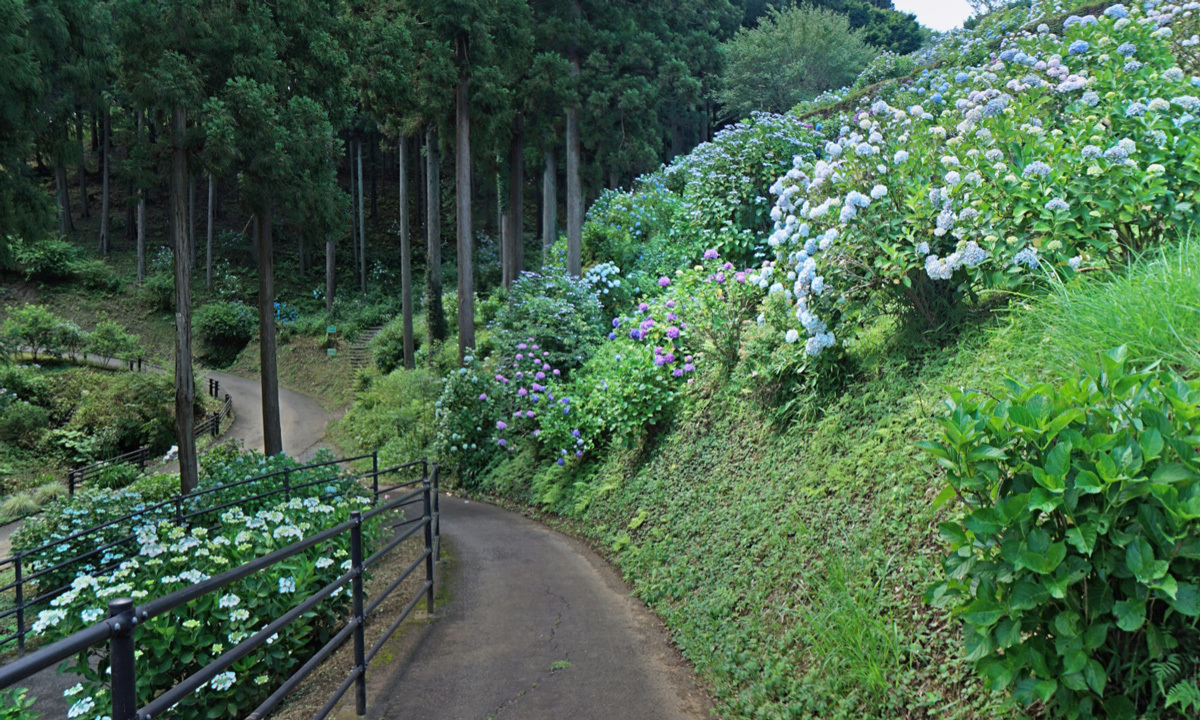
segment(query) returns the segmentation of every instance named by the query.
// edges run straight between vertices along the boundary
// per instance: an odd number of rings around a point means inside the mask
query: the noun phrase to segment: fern
[[[1153,663],[1151,670],[1160,693],[1164,695],[1168,692],[1167,688],[1173,686],[1183,675],[1183,657],[1177,653],[1172,653],[1162,660]]]
[[[1166,707],[1171,707],[1176,704],[1180,704],[1180,711],[1185,712],[1193,708],[1200,711],[1200,687],[1197,683],[1200,677],[1177,682],[1166,695]]]

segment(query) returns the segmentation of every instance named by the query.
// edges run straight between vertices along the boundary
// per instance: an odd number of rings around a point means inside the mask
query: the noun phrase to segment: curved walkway
[[[371,717],[392,720],[482,720],[512,718],[535,720],[670,720],[710,718],[711,702],[696,687],[694,673],[669,643],[660,621],[641,603],[633,598],[615,571],[584,544],[515,513],[486,504],[446,497],[441,502],[443,535],[452,554],[453,568],[449,582],[450,600],[411,657],[398,668],[385,693],[369,711]]]
[[[304,460],[315,451],[315,446],[323,439],[331,417],[317,401],[299,393],[280,387],[279,394],[282,438],[285,452],[298,459]],[[260,381],[214,371],[209,371],[206,376],[219,380],[222,393],[229,393],[233,401],[236,419],[222,437],[241,440],[248,449],[264,450],[264,435],[262,417],[262,395]]]

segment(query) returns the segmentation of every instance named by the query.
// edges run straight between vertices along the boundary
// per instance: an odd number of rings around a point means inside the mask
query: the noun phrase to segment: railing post
[[[182,526],[183,522],[183,510],[182,506],[183,500],[183,495],[177,495],[175,499],[175,516],[176,524]]]
[[[434,557],[436,562],[441,562],[440,555],[440,508],[439,485],[439,469],[437,463],[433,463],[430,477],[432,478],[434,538]]]
[[[212,436],[215,440],[219,435],[220,417],[220,412],[218,411],[214,413],[212,426],[210,431]]]
[[[355,669],[358,674],[356,680],[356,711],[359,718],[366,714],[365,647],[364,627],[365,623],[363,608],[363,577],[364,567],[362,541],[362,516],[360,511],[352,511],[351,516],[351,550],[352,572],[353,617],[356,624],[354,631],[354,655]]]
[[[134,604],[132,598],[119,598],[108,602],[109,621],[112,632],[110,644],[110,663],[112,698],[112,720],[134,720],[137,714],[137,702],[134,635]]]
[[[76,470],[68,470],[68,492],[69,496],[73,496],[75,492],[76,480]]]
[[[372,474],[373,482],[372,482],[374,502],[377,503],[379,494],[378,465],[378,449],[372,453]]]
[[[19,656],[23,656],[25,649],[24,604],[23,582],[22,575],[22,560],[20,554],[14,554],[14,561],[15,589],[15,596],[17,631],[18,652]]]
[[[433,549],[431,487],[430,479],[426,476],[423,483],[424,537],[425,541],[426,557],[425,565],[426,569],[426,594],[427,614],[432,615],[434,611],[434,560]]]
[[[291,497],[290,496],[291,489],[290,482],[290,469],[285,468],[284,473],[284,479],[285,501],[290,502]]]

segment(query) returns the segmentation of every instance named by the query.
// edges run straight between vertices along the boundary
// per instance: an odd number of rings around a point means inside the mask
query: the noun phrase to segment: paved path
[[[279,391],[280,398],[281,428],[284,452],[303,461],[315,452],[315,446],[323,439],[331,417],[317,401],[304,395],[281,387]],[[264,450],[261,383],[256,379],[247,379],[224,373],[212,371],[206,375],[219,381],[222,393],[230,393],[235,411],[235,421],[222,437],[241,440],[248,449]]]
[[[411,659],[400,666],[388,687],[389,696],[378,700],[368,714],[388,720],[480,720],[514,718],[530,720],[672,720],[710,717],[710,702],[696,687],[693,671],[672,648],[658,619],[630,594],[614,570],[582,543],[517,514],[484,504],[449,497],[442,501],[442,531],[453,550],[454,568],[449,582],[450,601]]]

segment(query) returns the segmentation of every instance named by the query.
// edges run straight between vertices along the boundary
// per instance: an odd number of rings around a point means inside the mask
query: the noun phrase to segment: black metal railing
[[[149,459],[149,450],[145,445],[134,450],[112,458],[84,467],[68,470],[68,493],[73,496],[76,491],[84,482],[97,476],[105,469],[123,464],[136,465],[140,471],[144,471]]]
[[[227,392],[224,397],[224,401],[221,408],[206,417],[194,426],[194,437],[198,438],[205,434],[210,434],[215,438],[219,436],[220,432],[220,425],[223,420],[229,416],[232,410],[232,401],[230,396]],[[216,382],[210,380],[210,384]]]
[[[195,692],[348,583],[352,597],[352,613],[340,630],[246,718],[256,720],[266,718],[316,667],[352,638],[354,657],[353,669],[313,719],[324,720],[353,685],[358,716],[366,714],[366,671],[369,664],[423,597],[429,614],[434,610],[434,567],[440,539],[440,518],[437,510],[438,470],[423,460],[372,473],[377,504],[369,512],[353,511],[349,520],[204,581],[136,607],[130,597],[111,600],[108,619],[0,667],[0,691],[87,650],[108,641],[112,696],[111,720],[150,720],[158,717],[191,693]],[[275,565],[299,553],[347,533],[351,544],[351,569],[172,688],[139,709],[136,686],[137,626],[194,600]],[[368,603],[363,588],[363,572],[423,529],[424,550],[402,573]],[[364,626],[385,599],[423,565],[426,577],[418,590],[370,649],[366,648]],[[411,525],[370,556],[363,557],[362,523],[420,502],[422,516],[392,526]],[[378,490],[379,475],[394,473],[419,465],[424,469],[421,478]],[[417,486],[421,486],[381,505],[378,494]]]
[[[12,592],[15,596],[13,606],[0,612],[0,623],[15,623],[15,630],[0,637],[0,652],[15,641],[19,654],[24,654],[30,626],[28,620],[37,610],[71,588],[70,582],[60,583],[50,582],[50,587],[42,587],[52,574],[63,574],[73,568],[87,564],[90,572],[97,574],[109,571],[136,552],[136,532],[131,531],[133,522],[168,519],[182,525],[216,528],[219,524],[205,525],[202,518],[245,503],[281,495],[288,502],[293,493],[337,480],[340,472],[297,484],[292,482],[294,475],[360,461],[371,460],[371,472],[350,475],[359,484],[369,480],[376,502],[380,495],[412,483],[403,483],[380,489],[380,476],[393,475],[420,466],[423,478],[429,476],[428,461],[421,460],[382,470],[378,469],[378,453],[373,453],[284,469],[179,495],[33,548],[17,552],[0,559],[0,573],[12,568],[13,580],[0,586],[0,595]],[[281,478],[281,485],[257,494],[239,494],[231,499],[204,505],[202,498]],[[50,565],[34,568],[31,562],[57,547],[76,542],[84,549],[73,556]],[[106,541],[101,533],[112,528],[129,527],[118,538]],[[331,497],[330,493],[321,493],[320,497]]]

